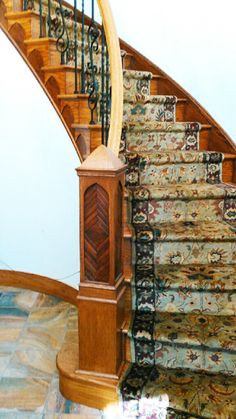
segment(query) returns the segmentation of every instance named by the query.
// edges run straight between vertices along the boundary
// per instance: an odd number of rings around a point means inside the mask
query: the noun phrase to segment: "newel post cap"
[[[87,158],[81,165],[80,167],[76,169],[78,175],[82,175],[86,172],[94,171],[99,173],[110,174],[121,172],[125,170],[126,166],[113,152],[111,149],[103,145],[98,146]]]

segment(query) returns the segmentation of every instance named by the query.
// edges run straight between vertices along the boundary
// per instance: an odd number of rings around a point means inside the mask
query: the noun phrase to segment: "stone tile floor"
[[[56,367],[56,354],[66,339],[76,339],[77,321],[77,311],[73,306],[57,298],[29,291],[6,287],[0,287],[0,419],[77,419],[111,418],[115,417],[101,411],[73,403],[62,396],[59,391],[58,382],[58,375]]]

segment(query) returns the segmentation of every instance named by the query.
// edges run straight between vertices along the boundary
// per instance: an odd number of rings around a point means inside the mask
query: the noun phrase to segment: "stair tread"
[[[144,415],[150,412],[150,417],[160,417],[160,412],[163,412],[163,417],[168,417],[166,411],[173,414],[176,412],[176,416],[169,417],[181,417],[181,413],[187,413],[186,418],[191,419],[191,414],[198,417],[203,418],[231,419],[235,418],[236,406],[236,377],[225,376],[221,374],[211,374],[201,371],[193,371],[182,369],[164,368],[160,366],[143,366],[135,364],[131,364],[127,374],[128,378],[123,384],[122,391],[124,399],[126,415],[130,412],[135,411],[135,407],[139,409],[140,415]]]
[[[175,102],[184,100],[183,101],[186,99],[177,99],[177,97],[173,95],[145,95],[137,97],[138,96],[134,97],[131,98],[128,94],[127,98],[125,95],[124,98],[124,102],[127,103],[138,105],[154,104],[165,103],[177,103]]]
[[[141,151],[136,153],[130,152],[126,152],[126,157],[132,162],[133,159],[137,159],[138,156],[141,160],[141,165],[151,164],[160,165],[164,164],[191,163],[219,163],[223,161],[224,157],[223,153],[218,152],[206,151],[194,151],[196,150],[191,151],[173,150],[162,150],[157,152],[147,151]]]
[[[213,242],[222,241],[236,241],[236,224],[234,223],[228,224],[227,222],[215,220],[216,221],[178,222],[172,222],[153,224],[135,226],[136,234],[135,240],[141,243],[149,242],[153,240],[158,241],[196,241],[200,242],[205,241]]]
[[[144,123],[140,122],[134,123],[136,122],[131,122],[129,123],[128,121],[124,123],[124,127],[131,132],[142,131],[144,132],[147,131],[170,132],[168,133],[175,132],[184,132],[187,130],[195,131],[199,131],[202,127],[206,127],[197,122],[171,122],[151,121],[151,120]]]
[[[129,335],[138,340],[152,340],[172,345],[176,345],[188,347],[203,347],[215,350],[228,351],[236,351],[236,341],[235,337],[236,323],[236,316],[231,316],[205,315],[201,313],[188,313],[154,312],[146,312],[134,311],[134,320],[132,326],[132,331],[129,331]]]
[[[137,187],[131,187],[127,189],[128,193],[127,197],[133,197],[133,199],[143,201],[141,200],[154,199],[158,200],[171,199],[203,199],[231,197],[236,197],[236,187],[232,185],[224,183],[215,184],[201,183],[195,184],[172,184],[168,185],[168,189],[166,186],[150,185],[144,185]]]
[[[127,78],[127,79],[131,78],[132,79],[142,80],[143,79],[151,80],[153,76],[151,72],[147,71],[143,71],[127,69],[123,69],[123,77]]]
[[[138,288],[146,289],[151,288],[155,285],[157,289],[163,290],[187,290],[201,292],[206,291],[225,292],[232,291],[236,292],[236,265],[230,265],[217,266],[211,265],[173,265],[155,265],[154,278],[150,275],[144,275],[141,271],[141,275],[136,277],[135,284]]]

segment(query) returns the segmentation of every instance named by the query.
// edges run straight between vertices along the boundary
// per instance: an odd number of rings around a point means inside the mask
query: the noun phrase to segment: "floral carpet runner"
[[[124,71],[124,124],[122,140],[121,158],[128,163],[126,178],[133,238],[132,317],[128,335],[131,347],[132,361],[119,389],[123,400],[123,416],[129,418],[193,418],[232,419],[236,417],[236,187],[222,183],[222,169],[223,153],[199,150],[200,123],[192,122],[175,122],[176,98],[172,96],[150,96],[151,73]]]

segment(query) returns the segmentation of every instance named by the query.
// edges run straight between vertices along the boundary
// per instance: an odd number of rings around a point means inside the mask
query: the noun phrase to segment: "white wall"
[[[0,83],[0,190],[1,197],[0,210],[0,269],[6,269],[4,263],[8,264],[12,269],[40,274],[59,279],[78,271],[79,267],[79,238],[78,225],[79,221],[78,206],[78,178],[74,169],[80,165],[79,160],[70,140],[55,111],[33,75],[7,39],[4,34],[0,32],[0,43],[1,57],[7,57],[6,61],[1,59]],[[78,284],[78,274],[63,281],[72,284]]]
[[[118,30],[120,37],[129,43],[158,65],[196,98],[236,141],[235,105],[236,91],[236,26],[235,22],[236,10],[236,0],[200,0],[196,1],[184,0],[110,0],[115,17]]]
[[[29,70],[8,42],[4,35],[0,34],[1,61],[0,76],[0,157],[0,188],[1,194],[0,217],[0,259],[15,269],[42,274],[55,278],[62,278],[78,270],[78,182],[74,169],[80,163],[64,129],[51,105]],[[110,0],[116,19],[119,35],[151,59],[191,93],[222,125],[232,137],[236,139],[235,108],[236,86],[235,78],[236,70],[236,28],[235,21],[236,9],[235,0],[200,0],[194,2],[187,0],[168,0],[168,2],[156,0]],[[76,284],[78,281],[78,274],[63,281]],[[4,264],[0,262],[0,268],[5,268]]]

